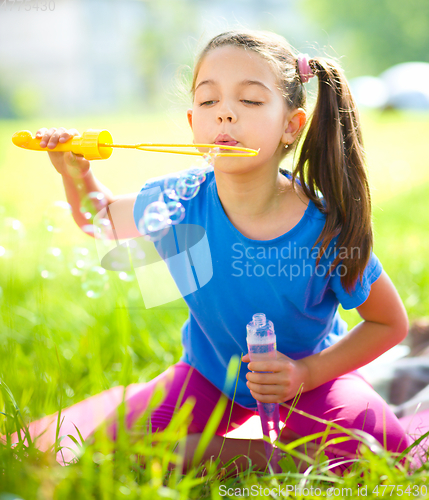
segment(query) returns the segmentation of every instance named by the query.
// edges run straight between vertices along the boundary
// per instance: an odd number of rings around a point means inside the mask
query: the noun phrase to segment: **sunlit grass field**
[[[24,420],[34,420],[113,386],[148,381],[178,360],[181,354],[180,328],[189,313],[182,300],[157,308],[145,309],[137,282],[131,273],[125,276],[110,271],[95,287],[97,298],[89,298],[86,293],[89,275],[75,276],[70,272],[79,249],[87,248],[87,258],[97,259],[94,240],[80,231],[71,218],[65,220],[54,203],[65,199],[61,179],[50,164],[46,153],[25,151],[11,144],[11,135],[22,128],[34,132],[41,126],[64,126],[82,131],[88,128],[108,129],[117,143],[160,142],[193,142],[185,115],[114,117],[85,117],[71,121],[0,121],[0,377],[13,394]],[[396,286],[409,314],[410,321],[429,315],[429,271],[426,264],[429,245],[429,160],[426,150],[429,134],[429,115],[400,113],[368,114],[362,118],[373,204],[373,217],[375,233],[375,252]],[[97,462],[87,452],[78,464],[62,469],[53,462],[53,454],[40,457],[31,452],[19,462],[12,459],[11,451],[0,448],[0,490],[18,494],[23,498],[78,498],[115,498],[220,498],[218,473],[209,467],[205,478],[199,477],[197,470],[185,477],[167,474],[162,457],[174,444],[161,444],[161,458],[154,451],[153,466],[141,471],[128,465],[132,447],[124,441],[114,461],[106,440],[104,459]],[[94,174],[116,194],[139,191],[146,179],[192,166],[192,157],[115,149],[109,161],[93,161]],[[344,479],[332,478],[322,466],[306,479],[291,471],[281,479],[245,474],[227,484],[263,484],[273,488],[278,481],[304,485],[337,485],[356,489],[358,484],[376,485],[383,476],[388,483],[394,480],[391,457],[368,455],[368,463],[356,474]],[[351,329],[360,319],[355,311],[340,311]],[[0,414],[0,434],[5,432],[11,418]],[[0,411],[9,407],[5,393],[0,392]],[[48,220],[56,226],[57,233],[46,230]],[[50,280],[42,277],[42,270],[49,271]],[[411,480],[418,483],[424,480],[418,475]],[[57,248],[55,256],[46,252]]]

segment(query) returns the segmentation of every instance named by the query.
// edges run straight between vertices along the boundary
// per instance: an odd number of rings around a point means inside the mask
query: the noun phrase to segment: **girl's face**
[[[247,165],[255,166],[274,162],[278,165],[284,145],[292,143],[296,134],[305,121],[305,113],[301,110],[289,110],[279,89],[276,76],[268,62],[257,53],[232,46],[225,46],[211,50],[204,58],[196,79],[194,101],[192,110],[188,110],[188,120],[193,131],[194,143],[220,143],[261,150],[257,157],[237,158],[242,166]],[[223,157],[222,165],[235,165],[237,161],[231,162],[231,158]]]

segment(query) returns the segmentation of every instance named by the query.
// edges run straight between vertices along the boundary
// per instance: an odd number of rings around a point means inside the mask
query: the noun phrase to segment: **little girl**
[[[224,390],[230,401],[204,458],[220,455],[222,463],[239,454],[250,456],[253,464],[263,469],[267,465],[262,440],[223,440],[223,435],[255,415],[256,401],[280,404],[280,416],[287,422],[281,438],[285,441],[323,431],[327,421],[370,434],[389,451],[402,452],[408,444],[402,428],[388,406],[356,370],[403,340],[408,330],[407,314],[396,290],[372,249],[371,204],[358,116],[346,79],[338,65],[327,58],[300,55],[281,37],[269,32],[231,31],[213,37],[197,59],[192,84],[192,107],[186,114],[196,144],[229,145],[260,150],[256,157],[218,157],[196,197],[182,201],[186,217],[154,244],[163,259],[171,255],[171,240],[178,255],[180,243],[169,232],[184,227],[182,243],[186,244],[186,228],[200,226],[207,240],[206,252],[192,254],[192,276],[196,279],[197,264],[207,272],[205,283],[183,297],[189,307],[189,317],[182,329],[183,355],[180,361],[152,382],[140,385],[127,399],[128,425],[132,425],[144,410],[157,383],[166,383],[166,397],[151,416],[152,431],[167,427],[180,396],[182,402],[193,395],[195,402],[184,455],[190,464],[201,433]],[[57,170],[63,177],[66,194],[77,224],[82,227],[88,223],[78,209],[83,195],[93,191],[103,192],[111,206],[115,202],[115,228],[118,238],[139,238],[139,223],[148,204],[157,200],[165,185],[165,177],[147,182],[139,195],[114,196],[94,178],[89,161],[70,153],[48,152],[58,144],[69,140],[78,131],[52,128],[36,131]],[[257,312],[263,312],[274,324],[277,337],[277,360],[266,362],[250,362],[246,345],[246,325]],[[343,460],[340,470],[351,464],[343,461],[357,456],[359,441],[351,439],[328,449],[328,458]],[[318,78],[318,96],[314,114],[303,136],[307,120],[305,83],[311,78]],[[232,403],[234,387],[225,389],[226,370],[231,357],[243,355],[235,396]],[[338,312],[339,303],[346,309],[356,308],[363,321],[350,331]],[[293,172],[282,170],[279,164],[303,137]],[[291,404],[299,389],[303,388],[295,409],[287,419]]]

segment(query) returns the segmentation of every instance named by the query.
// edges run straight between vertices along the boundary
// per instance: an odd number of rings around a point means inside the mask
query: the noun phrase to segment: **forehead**
[[[198,72],[195,83],[197,87],[200,82],[204,80],[228,81],[232,83],[248,79],[258,79],[274,88],[277,84],[277,77],[270,63],[261,55],[251,50],[245,50],[244,48],[232,46],[224,46],[210,50],[203,59]]]

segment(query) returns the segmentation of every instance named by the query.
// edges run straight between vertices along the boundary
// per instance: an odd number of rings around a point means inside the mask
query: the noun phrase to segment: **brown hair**
[[[373,244],[373,236],[371,220],[371,199],[364,161],[364,153],[357,109],[342,70],[335,61],[322,57],[315,57],[308,60],[314,75],[318,77],[318,96],[313,115],[307,124],[297,163],[292,173],[293,187],[297,178],[304,181],[301,185],[306,196],[313,201],[320,211],[326,215],[325,225],[313,247],[322,242],[316,265],[333,239],[338,236],[335,247],[341,249],[327,274],[341,263],[348,271],[341,276],[341,283],[349,293],[354,287],[359,277],[362,281],[363,272],[369,261]],[[306,103],[306,92],[300,78],[297,66],[298,53],[280,36],[266,31],[229,31],[213,38],[200,54],[195,65],[191,91],[194,96],[196,81],[201,64],[206,54],[217,47],[231,45],[258,53],[270,63],[278,77],[279,87],[290,109],[304,108]],[[358,249],[358,258],[353,258],[353,252]],[[318,192],[324,197],[322,201]]]

